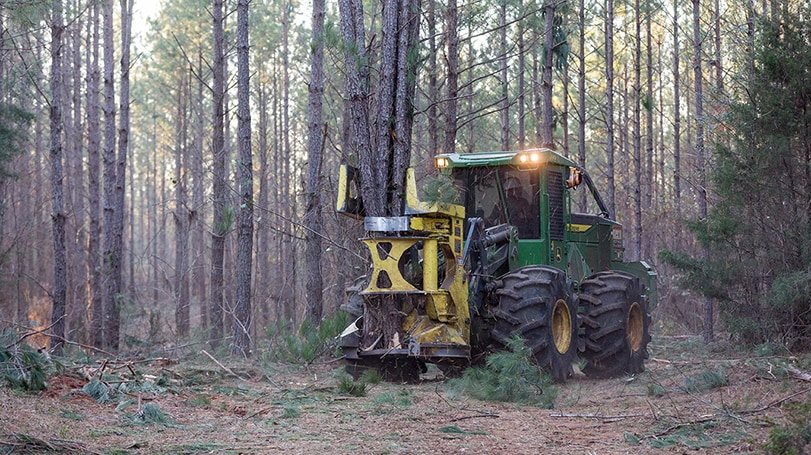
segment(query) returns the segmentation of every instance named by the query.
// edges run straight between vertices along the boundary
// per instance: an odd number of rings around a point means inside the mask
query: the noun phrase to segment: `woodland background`
[[[366,270],[359,222],[334,214],[338,163],[376,163],[357,145],[357,128],[365,128],[374,146],[393,140],[384,150],[416,167],[418,176],[433,176],[431,157],[438,153],[515,149],[548,144],[586,166],[624,228],[626,258],[650,260],[659,272],[660,301],[653,315],[658,333],[700,333],[711,342],[714,327],[745,343],[778,342],[791,348],[807,346],[811,316],[811,177],[809,4],[792,0],[633,1],[447,0],[300,2],[292,0],[167,0],[147,12],[151,19],[132,28],[132,12],[139,0],[8,1],[0,3],[0,230],[0,326],[18,332],[47,328],[54,344],[73,342],[108,350],[179,346],[196,341],[228,346],[243,356],[272,342],[281,330],[312,326],[335,314],[347,287]],[[385,111],[384,88],[394,74],[402,76],[408,105]],[[407,29],[396,70],[392,71],[391,31]],[[412,122],[405,138],[394,134],[395,112]],[[407,28],[389,13],[403,10]]]

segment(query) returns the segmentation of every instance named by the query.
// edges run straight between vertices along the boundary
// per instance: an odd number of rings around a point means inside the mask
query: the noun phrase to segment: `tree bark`
[[[127,161],[129,150],[130,118],[130,82],[129,78],[132,13],[133,0],[120,0],[121,10],[121,29],[120,33],[121,47],[120,85],[118,143],[115,180],[115,205],[114,210],[113,243],[112,273],[115,289],[111,294],[116,296],[111,300],[115,303],[109,309],[109,315],[111,348],[117,349],[119,344],[120,320],[120,304],[124,296],[123,275],[122,267],[123,261],[123,242],[126,207],[125,200],[125,192]]]
[[[439,101],[439,92],[437,74],[438,69],[437,60],[437,56],[438,48],[437,44],[436,9],[437,0],[428,0],[426,20],[427,22],[428,44],[429,52],[427,56],[428,98],[428,105],[426,110],[428,137],[428,154],[432,157],[438,153],[438,135],[439,129],[437,104]]]
[[[680,106],[681,102],[680,95],[680,61],[679,38],[679,22],[678,18],[679,8],[679,0],[674,0],[673,5],[674,12],[673,25],[673,112],[673,158],[674,162],[673,179],[673,196],[677,221],[682,222],[681,187],[681,177],[680,173],[681,165],[681,152],[680,148],[681,125]],[[681,238],[680,232],[676,232],[676,243],[680,243],[679,239]]]
[[[605,39],[605,63],[606,85],[606,110],[605,114],[606,124],[606,202],[610,217],[615,216],[615,173],[614,168],[615,146],[614,119],[614,47],[613,31],[614,11],[614,0],[606,0]]]
[[[541,146],[544,147],[554,148],[554,144],[553,105],[552,101],[553,91],[552,79],[554,42],[554,21],[555,9],[554,0],[546,0],[544,11],[544,50],[541,88],[543,103],[541,127]]]
[[[50,86],[51,90],[50,111],[50,139],[51,183],[53,210],[52,215],[54,254],[54,283],[52,292],[51,339],[51,347],[54,352],[61,353],[65,334],[65,322],[67,283],[67,270],[64,203],[63,188],[62,109],[62,36],[64,29],[62,19],[62,2],[58,0],[53,3],[51,29],[51,63]]]
[[[692,0],[693,5],[694,61],[695,107],[696,129],[696,141],[695,146],[696,150],[697,180],[699,219],[704,224],[707,220],[707,197],[704,140],[703,84],[703,77],[701,61],[702,49],[701,44],[700,13],[700,0]],[[711,299],[705,298],[703,302],[703,338],[705,343],[710,343],[714,340],[713,325],[713,303]],[[709,252],[706,246],[703,253],[705,259],[709,258]]]
[[[238,148],[239,160],[237,170],[239,184],[240,200],[237,239],[237,258],[236,303],[234,313],[234,339],[232,353],[246,357],[251,353],[250,331],[251,327],[251,294],[253,235],[253,185],[251,137],[249,49],[249,31],[248,26],[249,0],[237,0],[237,44],[238,118]]]
[[[174,266],[175,278],[174,282],[175,292],[175,319],[176,333],[179,338],[188,338],[190,327],[190,310],[187,269],[187,252],[189,227],[187,193],[187,169],[186,158],[188,154],[187,127],[186,121],[188,114],[187,108],[189,95],[187,82],[189,75],[181,72],[176,102],[177,108],[175,122],[175,208],[174,212],[175,230],[175,262]]]
[[[114,79],[113,16],[113,5],[112,0],[105,0],[102,5],[103,19],[104,90],[104,102],[103,106],[104,116],[103,185],[104,198],[103,207],[103,252],[102,259],[103,263],[102,272],[103,293],[102,318],[102,348],[115,350],[118,344],[118,338],[114,338],[116,314],[118,307],[118,295],[115,276],[119,259],[115,255],[115,208],[116,200],[115,196],[116,178],[116,132]]]
[[[499,64],[499,71],[501,95],[501,105],[499,115],[501,125],[501,146],[502,150],[510,150],[509,135],[509,109],[510,105],[509,100],[509,89],[507,65],[507,0],[500,0],[499,5],[499,54],[498,58]]]
[[[642,178],[643,172],[641,156],[641,68],[642,64],[641,57],[641,17],[640,0],[634,0],[634,24],[635,32],[633,73],[634,71],[633,90],[633,200],[633,247],[631,257],[636,260],[640,260],[642,240]]]
[[[88,267],[90,271],[90,325],[89,342],[96,347],[103,347],[102,331],[103,323],[103,296],[101,271],[103,266],[102,257],[102,217],[100,197],[101,152],[100,95],[99,40],[99,13],[100,5],[96,1],[91,5],[92,43],[88,52],[92,57],[92,62],[88,65],[87,76],[87,114],[88,194],[89,220],[88,253]]]
[[[585,18],[585,0],[578,0],[579,19],[578,30],[579,34],[578,51],[578,133],[578,164],[585,167],[586,155],[586,146],[585,142],[586,132],[586,90],[585,83],[586,79],[585,54],[585,31],[586,27]],[[586,211],[587,195],[586,191],[581,191],[580,200],[580,211]]]
[[[213,161],[213,224],[211,244],[211,273],[210,304],[209,309],[212,345],[218,346],[223,335],[223,313],[224,302],[223,297],[224,261],[225,239],[231,224],[226,213],[226,166],[227,154],[225,146],[224,105],[224,42],[223,19],[223,0],[213,0],[212,14],[213,26],[213,119],[212,147]]]
[[[653,115],[654,107],[654,97],[653,93],[654,79],[653,75],[654,69],[652,56],[653,50],[652,44],[651,21],[651,4],[650,0],[646,0],[646,39],[647,51],[646,55],[647,77],[647,101],[645,105],[646,113],[646,169],[644,185],[644,214],[649,214],[653,204],[654,182],[656,182],[654,167],[654,140],[655,136]],[[642,227],[646,224],[643,218],[640,228],[640,237],[642,238],[640,259],[649,259],[651,254],[651,245],[652,235],[642,236]]]
[[[445,116],[445,133],[443,149],[443,153],[453,153],[455,149],[457,129],[458,89],[459,71],[459,49],[458,26],[458,13],[456,0],[448,0],[445,17],[446,21],[446,56],[447,62]]]
[[[320,193],[320,182],[324,143],[323,122],[322,118],[324,86],[324,34],[325,0],[314,0],[312,14],[311,69],[309,87],[308,126],[308,158],[306,182],[306,211],[305,215],[306,239],[306,250],[305,259],[307,274],[305,319],[315,327],[321,323],[323,308],[323,291],[321,237],[323,229],[322,223]]]
[[[518,92],[517,107],[517,124],[518,148],[523,150],[526,146],[526,98],[525,94],[526,86],[526,82],[525,71],[527,46],[524,40],[525,26],[525,19],[520,19],[517,25],[517,40],[518,52],[517,75],[517,88]],[[519,14],[523,14],[524,8],[523,0],[518,0],[518,8]]]

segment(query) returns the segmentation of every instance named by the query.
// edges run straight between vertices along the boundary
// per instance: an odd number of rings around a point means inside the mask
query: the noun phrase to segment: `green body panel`
[[[651,304],[655,306],[657,296],[656,285],[656,274],[652,267],[643,262],[625,262],[623,258],[622,225],[611,218],[585,170],[569,159],[549,149],[534,150],[441,154],[435,160],[457,180],[456,185],[463,193],[457,203],[466,206],[467,216],[481,216],[491,207],[486,203],[479,207],[479,195],[471,196],[477,184],[490,189],[495,195],[495,203],[501,202],[507,208],[505,184],[515,175],[519,175],[525,192],[529,188],[533,194],[524,212],[532,212],[534,222],[539,225],[532,230],[524,230],[530,235],[518,235],[518,240],[512,243],[508,266],[498,270],[502,274],[527,265],[547,265],[563,270],[577,284],[594,273],[609,270],[625,271],[638,277],[647,288]],[[583,190],[594,199],[595,213],[578,213],[573,209]],[[501,221],[512,224],[508,207]],[[485,185],[484,174],[494,174]],[[534,154],[537,160],[520,161]],[[487,198],[483,191],[482,201]]]

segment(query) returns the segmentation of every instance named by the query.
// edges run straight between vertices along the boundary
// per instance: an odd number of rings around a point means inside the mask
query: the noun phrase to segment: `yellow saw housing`
[[[407,171],[407,190],[405,215],[400,217],[363,217],[367,236],[361,240],[368,247],[372,261],[371,275],[367,287],[360,292],[366,307],[363,317],[369,319],[368,308],[378,306],[384,299],[396,299],[395,305],[401,317],[402,327],[398,332],[385,335],[368,329],[363,338],[358,340],[357,357],[352,349],[345,350],[348,359],[385,355],[403,355],[431,362],[456,359],[467,360],[470,356],[470,314],[468,306],[468,285],[463,263],[463,231],[464,207],[451,204],[430,204],[419,201],[413,169]],[[352,217],[360,202],[351,200],[358,192],[353,180],[353,169],[341,166],[337,210]]]

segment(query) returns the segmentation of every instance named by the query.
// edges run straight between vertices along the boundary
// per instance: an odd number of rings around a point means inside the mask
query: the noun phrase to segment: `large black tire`
[[[644,360],[648,358],[647,346],[651,339],[649,332],[650,318],[648,311],[648,298],[638,278],[623,272],[607,271],[594,274],[581,283],[580,303],[583,308],[581,319],[584,328],[585,346],[584,356],[587,361],[584,372],[588,377],[604,378],[644,372]]]
[[[563,382],[572,374],[572,362],[576,360],[577,338],[577,298],[563,271],[554,268],[543,266],[527,266],[509,273],[501,278],[502,286],[496,290],[498,304],[490,310],[495,320],[492,336],[497,348],[503,348],[510,337],[516,333],[521,335],[530,349],[537,364],[542,368],[550,372],[555,381]]]

